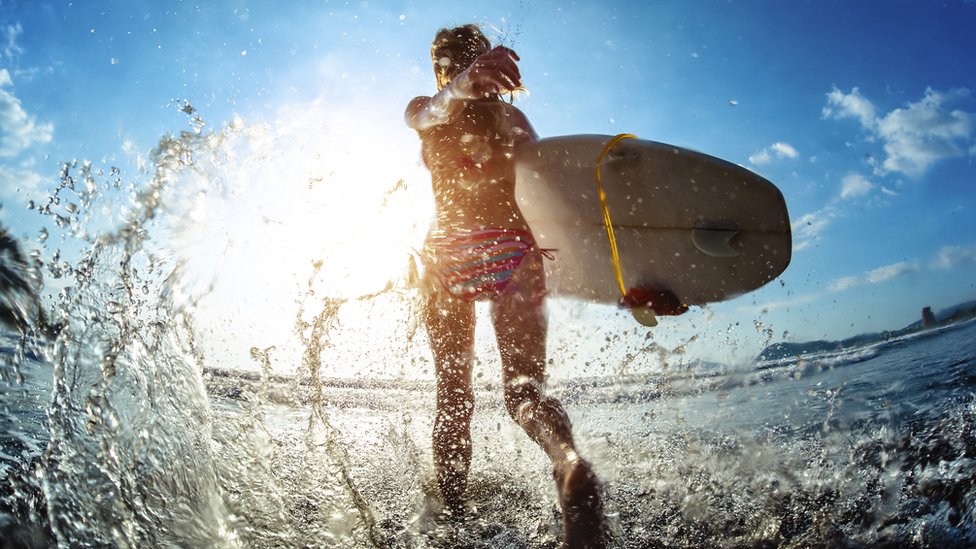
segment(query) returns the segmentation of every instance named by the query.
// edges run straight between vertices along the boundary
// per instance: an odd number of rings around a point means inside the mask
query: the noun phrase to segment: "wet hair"
[[[431,46],[431,56],[438,89],[443,89],[452,79],[469,66],[480,55],[490,50],[491,43],[476,24],[468,24],[450,29],[445,28],[437,31]]]

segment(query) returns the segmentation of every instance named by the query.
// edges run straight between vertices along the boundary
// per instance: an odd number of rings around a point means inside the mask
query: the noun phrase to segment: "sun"
[[[349,107],[335,108],[322,102],[282,110],[272,123],[252,123],[237,119],[218,138],[194,141],[194,165],[176,180],[169,243],[181,265],[181,284],[195,304],[196,318],[222,334],[233,332],[243,348],[287,339],[293,331],[298,303],[310,295],[350,300],[375,293],[406,277],[411,255],[420,248],[433,212],[429,176],[419,164],[419,144],[398,118],[391,120],[375,118]]]

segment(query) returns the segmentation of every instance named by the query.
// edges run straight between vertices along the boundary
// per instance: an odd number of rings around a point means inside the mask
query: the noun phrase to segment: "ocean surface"
[[[393,284],[384,295],[400,295],[401,309],[391,308],[392,328],[379,324],[383,317],[342,317],[351,301],[325,297],[312,282],[336,263],[311,262],[301,313],[291,319],[298,346],[289,372],[274,362],[286,349],[254,346],[240,364],[218,363],[220,338],[251,341],[231,319],[215,318],[207,303],[243,302],[261,292],[219,288],[229,273],[249,275],[275,269],[271,260],[233,269],[234,243],[214,237],[238,232],[220,230],[193,239],[180,224],[210,222],[223,215],[275,238],[297,202],[288,196],[282,213],[245,204],[219,209],[264,179],[267,200],[281,193],[273,178],[242,178],[237,169],[279,176],[290,163],[275,135],[231,127],[212,134],[188,132],[163,139],[137,175],[67,162],[48,203],[33,205],[58,228],[44,234],[31,257],[47,284],[33,299],[22,292],[6,302],[23,311],[45,310],[0,333],[0,539],[4,547],[558,547],[562,536],[555,491],[546,457],[505,415],[498,385],[480,379],[474,421],[469,514],[458,524],[439,515],[429,450],[434,398],[430,380],[366,380],[335,375],[341,365],[354,370],[388,342],[405,354],[425,354],[408,290]],[[574,357],[589,364],[623,346],[628,364],[642,353],[658,355],[661,365],[549,384],[572,418],[579,447],[603,481],[612,547],[976,547],[976,323],[969,321],[825,352],[722,366],[642,342],[628,348],[633,335],[608,336],[600,355]],[[366,334],[352,364],[343,364],[336,352],[350,345],[347,330],[358,323]],[[201,266],[181,253],[201,242],[218,250],[194,256],[221,259]],[[382,203],[394,203],[401,184],[394,180]],[[239,288],[264,288],[245,278]],[[195,205],[210,196],[204,216]],[[300,252],[285,245],[283,256]]]
[[[470,515],[462,525],[438,519],[431,468],[432,388],[426,383],[314,383],[307,379],[206,372],[190,360],[163,373],[160,362],[187,360],[180,356],[146,357],[142,368],[117,369],[106,383],[107,349],[91,349],[100,368],[88,379],[81,371],[64,372],[44,354],[16,356],[16,342],[7,337],[0,426],[0,517],[7,546],[17,539],[40,546],[327,547],[556,547],[562,534],[546,459],[504,414],[498,387],[480,386],[475,420]],[[969,322],[833,353],[796,357],[734,371],[695,369],[629,379],[589,379],[550,387],[567,405],[582,447],[604,482],[615,547],[968,547],[976,543],[976,323]]]

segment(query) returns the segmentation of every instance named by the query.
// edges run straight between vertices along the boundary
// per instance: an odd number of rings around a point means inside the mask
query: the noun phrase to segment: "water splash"
[[[64,162],[48,200],[31,208],[51,221],[38,240],[44,272],[58,292],[50,305],[55,336],[40,347],[53,375],[50,404],[46,405],[46,449],[13,481],[15,501],[34,501],[23,511],[25,522],[43,525],[50,537],[65,545],[149,546],[360,545],[383,546],[372,512],[356,485],[341,433],[331,425],[321,384],[321,355],[345,298],[321,298],[322,309],[308,326],[300,323],[298,342],[281,341],[254,352],[265,380],[271,379],[271,357],[304,347],[296,379],[306,379],[308,418],[303,432],[276,432],[264,409],[266,392],[241,407],[212,406],[205,383],[219,351],[203,335],[210,329],[201,320],[242,273],[241,251],[264,253],[248,260],[281,275],[267,256],[275,254],[269,241],[256,251],[240,218],[258,219],[268,233],[287,216],[279,208],[311,202],[306,214],[324,203],[299,196],[304,192],[334,198],[348,193],[335,173],[324,174],[292,159],[315,154],[296,137],[302,129],[248,125],[238,118],[217,131],[207,132],[197,110],[183,102],[193,130],[163,137],[147,159],[136,158],[137,172],[128,177],[115,165],[101,170],[88,161]],[[26,329],[44,326],[37,300],[40,278],[13,247],[6,247],[15,261],[3,261],[4,269],[18,267],[24,297],[5,287],[12,322]],[[344,257],[327,244],[299,255],[307,265],[328,263],[325,273],[314,272],[320,286],[334,290]],[[365,203],[381,213],[402,211],[407,184],[401,177],[375,187],[375,198]],[[278,231],[287,252],[306,244]],[[292,261],[293,280],[309,272]],[[273,192],[288,195],[285,199],[261,201]],[[264,177],[264,184],[248,184],[244,177]],[[331,230],[327,220],[307,228]],[[11,367],[24,363],[23,356],[9,360]],[[279,185],[269,184],[271,172],[281,179]],[[265,509],[269,501],[278,501],[275,512]],[[293,185],[296,181],[320,181],[315,185]],[[309,494],[294,504],[295,494]],[[335,204],[348,209],[348,199]]]
[[[240,545],[217,481],[211,444],[211,409],[201,380],[202,358],[195,342],[192,309],[172,299],[176,264],[169,258],[157,256],[146,245],[162,207],[162,200],[178,173],[192,165],[192,150],[198,137],[187,134],[163,139],[153,154],[154,171],[144,185],[131,194],[124,220],[111,231],[96,231],[95,215],[113,198],[114,182],[98,183],[90,163],[67,163],[62,166],[60,183],[41,211],[63,229],[62,245],[75,247],[76,261],[67,261],[56,249],[47,268],[52,278],[65,283],[54,305],[60,330],[48,352],[53,368],[53,395],[48,411],[49,444],[39,468],[51,531],[61,544],[72,545]],[[83,184],[79,186],[72,172],[76,169]]]

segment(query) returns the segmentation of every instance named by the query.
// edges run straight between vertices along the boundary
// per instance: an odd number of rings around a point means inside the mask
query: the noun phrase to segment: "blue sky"
[[[363,155],[354,167],[363,181],[380,169],[387,179],[423,182],[415,138],[402,124],[402,108],[410,98],[433,90],[427,54],[430,37],[438,27],[476,21],[494,40],[518,50],[529,95],[517,101],[542,136],[582,133],[630,133],[699,150],[751,168],[780,186],[786,198],[794,228],[794,261],[780,280],[754,293],[665,323],[658,331],[718,333],[726,326],[772,326],[775,339],[841,338],[861,332],[900,327],[918,318],[924,304],[938,308],[976,297],[976,62],[976,2],[729,1],[640,3],[496,1],[473,7],[454,2],[147,2],[0,2],[0,219],[20,237],[34,241],[46,221],[24,206],[57,183],[60,162],[87,159],[96,167],[119,166],[127,181],[138,183],[141,163],[163,135],[194,128],[178,107],[188,100],[211,132],[238,121],[272,126],[292,151],[303,150],[302,136],[315,135],[322,150],[315,168],[327,177],[353,154]],[[304,185],[306,181],[276,180],[261,187],[268,196]]]

